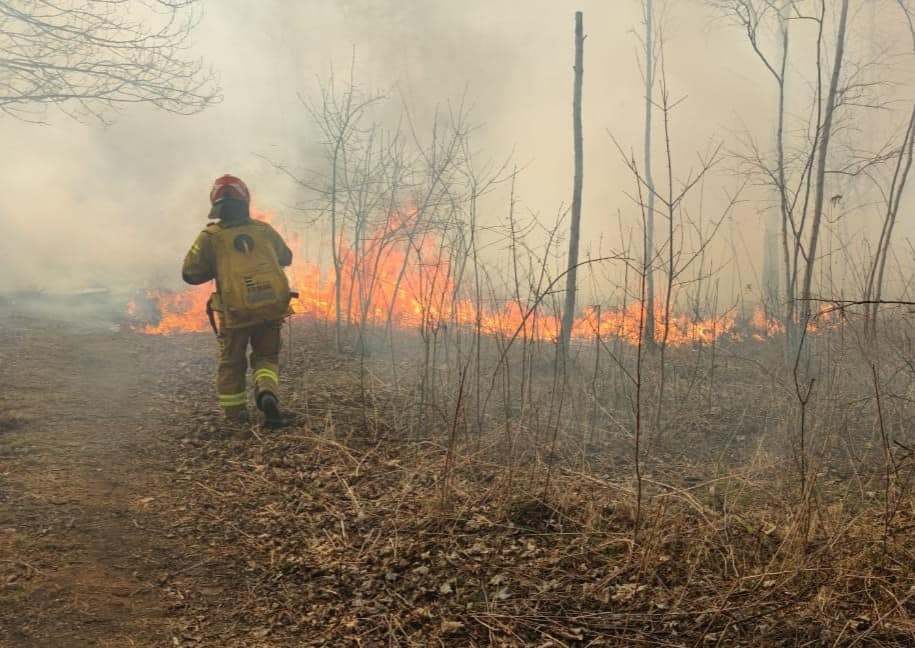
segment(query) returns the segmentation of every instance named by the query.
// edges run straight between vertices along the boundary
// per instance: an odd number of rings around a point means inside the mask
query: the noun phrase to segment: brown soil
[[[163,429],[163,412],[154,399],[156,380],[170,368],[168,359],[155,351],[162,341],[108,330],[74,330],[74,325],[19,318],[7,318],[0,326],[0,379],[5,386],[0,401],[0,646],[158,646],[171,644],[173,594],[167,586],[169,574],[190,567],[180,540],[158,527],[150,506],[168,492],[174,446]]]

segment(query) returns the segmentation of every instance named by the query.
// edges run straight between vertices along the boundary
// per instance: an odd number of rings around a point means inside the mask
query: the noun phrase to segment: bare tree
[[[832,159],[831,145],[837,134],[845,129],[854,109],[881,109],[886,104],[872,94],[880,84],[870,79],[859,78],[862,72],[871,69],[875,63],[847,65],[845,51],[848,38],[848,3],[836,3],[838,21],[832,67],[827,77],[828,64],[824,59],[828,3],[821,1],[811,15],[801,10],[806,6],[792,0],[709,0],[745,31],[749,45],[778,86],[774,161],[749,137],[749,153],[737,155],[749,166],[749,173],[762,179],[763,183],[775,188],[781,217],[781,244],[784,264],[783,271],[784,322],[789,359],[798,346],[798,327],[810,314],[809,309],[828,188],[827,175],[839,174],[851,177],[887,160],[885,153],[866,154],[865,159],[859,159],[861,152],[847,146],[844,152],[852,160],[840,163]],[[792,67],[789,63],[789,26],[794,21],[812,21],[816,26],[814,82],[810,84],[813,96],[806,123],[792,146],[787,121],[787,75]],[[774,20],[778,35],[777,54],[768,53],[762,36]],[[799,298],[805,306],[797,307]],[[844,112],[844,123],[840,111]]]
[[[875,332],[876,318],[882,295],[885,269],[902,196],[913,164],[913,147],[915,147],[915,105],[913,105],[903,141],[898,151],[891,181],[888,189],[882,191],[886,207],[876,251],[870,269],[865,287],[863,300],[875,302],[867,305],[867,321],[871,333]],[[908,6],[908,0],[896,0],[904,14],[912,41],[912,53],[915,54],[915,29],[912,11]]]
[[[785,123],[786,119],[787,81],[790,41],[788,13],[794,6],[794,0],[782,0],[777,3],[770,0],[711,0],[713,4],[745,31],[747,39],[754,52],[776,84],[777,92],[774,165],[764,162],[761,154],[757,154],[753,166],[759,168],[769,184],[774,187],[777,198],[783,259],[785,308],[783,315],[785,326],[791,336],[795,312],[796,260],[801,251],[800,236],[793,212],[798,196],[791,193],[786,165]],[[772,275],[775,271],[775,261],[772,255],[773,231],[767,219],[764,247],[764,262],[763,281],[770,308],[779,297],[778,282]],[[767,20],[774,12],[777,17],[778,49],[776,58],[766,52],[761,40]],[[807,157],[798,185],[802,185],[805,177],[809,175],[809,163],[813,155],[812,151]],[[819,134],[818,130],[814,135],[814,145]],[[822,32],[822,17],[818,21]]]
[[[354,79],[355,54],[354,53],[347,83],[343,89],[338,89],[333,73],[327,82],[320,82],[321,101],[317,104],[301,99],[323,136],[322,144],[329,173],[321,171],[312,173],[314,180],[301,178],[281,165],[276,166],[303,187],[319,196],[319,210],[329,218],[332,258],[334,270],[335,344],[338,351],[343,350],[343,289],[344,247],[346,243],[345,203],[354,194],[347,182],[352,170],[346,161],[352,159],[364,162],[372,157],[370,152],[366,157],[366,141],[373,129],[364,125],[363,121],[371,106],[382,99],[381,95],[361,93]]]
[[[560,343],[564,357],[567,352],[575,315],[577,270],[578,260],[583,176],[583,142],[581,112],[582,84],[583,80],[583,57],[584,41],[582,12],[575,12],[575,56],[573,104],[574,159],[574,175],[568,262],[568,273],[566,277],[566,291]]]
[[[645,92],[644,137],[644,176],[647,189],[647,202],[646,217],[643,229],[643,258],[645,265],[645,305],[646,311],[644,319],[645,330],[644,335],[646,344],[652,347],[655,337],[655,299],[654,278],[651,265],[655,256],[654,242],[655,190],[651,161],[652,135],[652,113],[654,106],[654,74],[657,57],[655,49],[654,11],[653,0],[644,0],[643,5],[645,28],[645,49],[644,70]]]
[[[810,319],[812,302],[810,301],[814,266],[825,201],[825,180],[827,159],[832,132],[846,39],[849,4],[849,0],[842,0],[841,10],[834,61],[825,110],[823,126],[820,141],[815,182],[816,190],[813,217],[809,242],[807,249],[807,260],[801,296],[804,301],[804,320]]]
[[[197,0],[0,0],[0,110],[13,117],[33,121],[41,120],[48,106],[56,106],[71,116],[90,115],[103,119],[110,110],[127,104],[148,103],[168,111],[184,114],[194,113],[221,99],[214,75],[200,60],[185,58],[189,37],[200,18]]]
[[[766,63],[776,82],[778,88],[776,110],[777,122],[774,140],[776,155],[776,173],[777,185],[775,189],[778,210],[766,213],[762,283],[767,317],[776,310],[780,297],[778,273],[778,250],[779,230],[784,240],[787,234],[788,222],[788,200],[786,183],[784,144],[786,85],[786,73],[790,44],[789,21],[786,17],[793,0],[782,0],[778,10],[777,30],[779,59],[776,67],[769,66],[763,54],[758,55]],[[750,34],[751,42],[755,42],[754,37]]]

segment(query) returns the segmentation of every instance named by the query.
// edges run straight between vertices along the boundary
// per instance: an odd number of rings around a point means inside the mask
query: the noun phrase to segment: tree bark
[[[575,315],[577,271],[579,248],[581,208],[583,180],[583,146],[581,104],[582,95],[584,38],[583,29],[583,15],[581,11],[575,13],[575,55],[573,105],[574,175],[569,246],[566,282],[566,291],[560,341],[564,358],[567,354]]]

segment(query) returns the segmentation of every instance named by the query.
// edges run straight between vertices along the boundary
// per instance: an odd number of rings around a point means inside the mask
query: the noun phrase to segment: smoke
[[[258,207],[289,215],[302,196],[265,158],[302,168],[318,168],[316,133],[298,97],[314,97],[318,79],[333,70],[346,77],[354,54],[356,77],[363,88],[386,92],[424,125],[448,101],[466,97],[478,127],[474,141],[482,159],[504,160],[511,152],[522,170],[516,189],[521,208],[549,217],[571,198],[572,162],[571,113],[573,8],[558,2],[493,3],[480,0],[452,3],[411,0],[347,0],[332,3],[228,0],[210,4],[195,37],[195,54],[204,57],[220,75],[225,101],[195,116],[182,117],[139,106],[117,114],[112,124],[79,123],[53,111],[42,126],[0,117],[0,139],[7,154],[0,159],[3,289],[63,290],[99,285],[123,288],[178,285],[180,261],[197,231],[206,223],[208,187],[214,177],[229,171],[247,180]],[[682,101],[672,114],[671,127],[676,181],[685,180],[711,142],[722,141],[736,148],[736,134],[765,138],[771,130],[775,90],[742,34],[701,3],[669,2],[665,12],[665,70],[673,101]],[[636,0],[614,2],[583,1],[586,34],[584,95],[585,159],[583,250],[621,246],[620,232],[637,221],[633,181],[609,135],[640,159],[644,91],[637,61],[642,12]],[[763,204],[740,205],[729,224],[732,240],[719,245],[728,254],[759,255]],[[722,172],[709,179],[704,207],[714,211],[738,180]],[[502,218],[508,197],[498,192],[487,201],[487,220]],[[760,269],[761,259],[751,258],[744,272]],[[663,154],[663,136],[658,126],[658,155]]]

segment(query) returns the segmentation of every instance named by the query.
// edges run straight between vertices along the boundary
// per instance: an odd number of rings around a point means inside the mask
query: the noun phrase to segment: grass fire
[[[0,641],[1,646],[281,647],[286,646],[915,646],[915,355],[912,167],[915,148],[915,7],[907,0],[804,2],[797,0],[649,0],[506,3],[353,2],[78,0],[56,3],[0,0],[0,137],[15,154],[0,158],[5,233],[0,277]]]
[[[347,243],[341,251],[342,292],[348,300],[341,307],[341,317],[350,328],[358,321],[376,327],[396,327],[403,330],[449,327],[473,330],[476,326],[483,335],[510,337],[517,331],[528,328],[531,339],[553,341],[558,339],[561,326],[560,319],[544,306],[508,299],[499,300],[487,297],[483,303],[462,295],[467,291],[457,289],[451,269],[454,259],[441,253],[441,241],[426,237],[414,260],[410,258],[412,244],[407,233],[411,224],[409,219],[400,218],[397,230],[371,232],[370,239],[376,242],[368,251],[369,257],[362,262]],[[215,287],[207,285],[179,291],[149,290],[128,304],[128,314],[134,326],[151,336],[205,331],[210,329],[205,317],[206,305]],[[671,313],[669,320],[661,305],[655,305],[655,318],[661,331],[667,329],[667,343],[672,346],[714,342],[723,337],[734,338],[745,336],[759,340],[781,329],[778,320],[767,318],[761,307],[755,308],[751,317],[739,321],[732,312],[703,319]],[[287,273],[295,286],[302,285],[292,303],[293,313],[330,321],[336,319],[335,281],[326,268],[297,258]],[[607,308],[592,306],[573,322],[571,336],[576,339],[588,341],[601,334],[636,344],[639,338],[640,319],[644,319],[641,302],[634,301],[624,307]],[[270,223],[276,220],[270,213],[254,210],[253,217]],[[353,295],[364,295],[365,299],[353,299]]]

